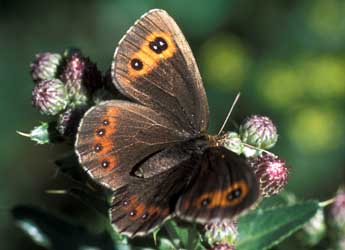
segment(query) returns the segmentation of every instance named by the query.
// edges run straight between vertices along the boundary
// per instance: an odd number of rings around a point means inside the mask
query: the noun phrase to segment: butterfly
[[[112,190],[112,197],[109,210],[111,221],[116,230],[130,237],[148,234],[170,217],[177,216],[183,220],[204,223],[232,218],[253,204],[258,199],[258,184],[252,171],[244,158],[224,148],[224,136],[207,134],[209,114],[207,98],[203,84],[195,59],[185,38],[174,20],[164,10],[154,9],[145,14],[131,27],[120,41],[115,51],[111,70],[113,82],[118,90],[131,100],[113,100],[102,102],[87,111],[80,123],[75,143],[76,153],[80,163],[94,180]]]

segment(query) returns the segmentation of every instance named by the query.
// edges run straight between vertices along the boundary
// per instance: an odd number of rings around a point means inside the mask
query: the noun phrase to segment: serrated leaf
[[[268,249],[275,245],[276,245],[296,231],[300,228],[314,216],[320,207],[318,201],[307,201],[299,204],[285,206],[275,207],[267,209],[259,209],[241,217],[238,222],[239,238],[236,249],[241,250],[261,250]]]

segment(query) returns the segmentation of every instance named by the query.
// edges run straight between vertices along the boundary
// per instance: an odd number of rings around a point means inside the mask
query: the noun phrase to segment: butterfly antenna
[[[218,133],[218,135],[222,132],[229,119],[232,112],[240,96],[240,91],[236,96],[234,101],[233,102],[231,107],[224,122],[223,123],[223,124]]]

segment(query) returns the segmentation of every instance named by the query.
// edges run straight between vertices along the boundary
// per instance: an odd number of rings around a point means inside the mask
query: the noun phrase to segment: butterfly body
[[[223,144],[224,136],[212,136],[207,134],[209,112],[206,94],[195,60],[188,44],[174,20],[164,10],[152,10],[140,18],[121,40],[115,52],[112,68],[112,75],[115,86],[132,101],[113,100],[104,102],[90,109],[84,116],[80,124],[75,145],[80,163],[95,180],[114,191],[110,209],[110,216],[113,224],[117,230],[131,236],[147,234],[171,216],[177,215],[182,219],[204,223],[211,221],[232,218],[255,202],[258,195],[258,186],[254,176],[244,158],[226,149]]]

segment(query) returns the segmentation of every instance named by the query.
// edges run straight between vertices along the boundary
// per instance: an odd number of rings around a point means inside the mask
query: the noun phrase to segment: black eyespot
[[[240,188],[237,189],[231,192],[227,195],[227,199],[230,201],[231,201],[240,197],[241,197],[242,192]]]
[[[105,130],[104,129],[100,129],[98,130],[97,131],[97,135],[101,137],[105,134]]]
[[[236,198],[240,197],[242,192],[241,193],[241,189],[236,189],[234,192],[234,194]]]
[[[144,219],[145,219],[149,216],[147,215],[149,214],[146,213],[142,214],[141,218]]]
[[[127,206],[129,203],[126,199],[123,203],[124,206]]]
[[[132,217],[136,215],[136,210],[134,210],[130,212],[129,215]]]
[[[135,58],[131,60],[131,67],[135,70],[139,71],[140,70],[143,68],[143,64],[142,61],[136,58]]]
[[[201,205],[204,207],[209,205],[211,201],[211,199],[209,198],[207,198],[201,201]]]
[[[102,168],[107,168],[109,165],[109,161],[105,160],[104,161],[103,160],[101,164]]]
[[[96,144],[94,149],[95,149],[96,152],[100,152],[103,148],[101,144]]]
[[[156,37],[155,40],[149,43],[149,47],[156,53],[159,54],[161,53],[168,48],[168,45],[166,41],[161,37]]]
[[[105,126],[109,125],[109,121],[107,120],[103,120],[103,125]]]

